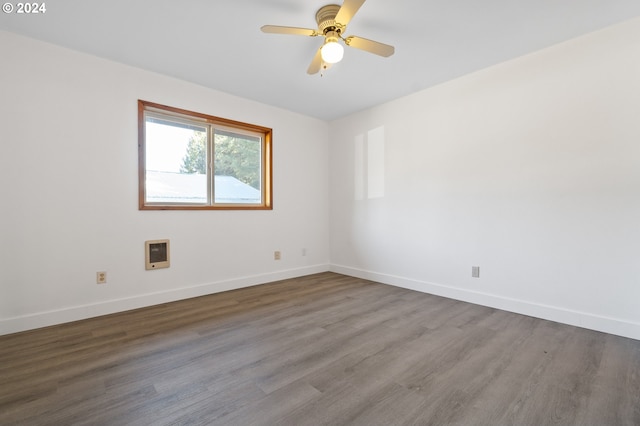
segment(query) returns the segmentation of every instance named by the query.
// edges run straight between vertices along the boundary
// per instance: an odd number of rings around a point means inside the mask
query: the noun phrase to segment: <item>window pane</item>
[[[258,204],[262,202],[261,196],[262,176],[262,138],[225,131],[216,130],[214,137],[214,198],[216,203],[251,204]]]
[[[207,128],[151,117],[146,117],[146,139],[145,150],[146,160],[146,203],[174,203],[207,204],[206,151]]]

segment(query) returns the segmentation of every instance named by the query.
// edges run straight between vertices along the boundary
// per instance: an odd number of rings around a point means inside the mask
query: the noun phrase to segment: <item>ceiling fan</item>
[[[366,0],[345,0],[342,6],[332,4],[324,6],[318,10],[316,14],[317,30],[304,28],[268,25],[262,26],[261,30],[265,33],[299,35],[315,37],[324,36],[324,43],[317,51],[307,71],[308,74],[315,74],[322,69],[326,69],[332,64],[339,62],[343,56],[343,47],[338,41],[342,40],[346,45],[381,56],[386,57],[392,56],[395,50],[393,46],[355,36],[343,36],[347,26],[355,14]]]

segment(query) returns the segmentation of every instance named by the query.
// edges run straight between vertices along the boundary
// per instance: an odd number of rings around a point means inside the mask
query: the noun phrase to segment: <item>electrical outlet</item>
[[[281,252],[279,251],[274,251],[274,260],[280,260],[281,258]]]
[[[480,276],[480,267],[478,266],[472,266],[472,277],[475,278],[479,278]]]
[[[99,284],[103,284],[107,283],[107,272],[105,271],[101,271],[96,273],[96,283]]]

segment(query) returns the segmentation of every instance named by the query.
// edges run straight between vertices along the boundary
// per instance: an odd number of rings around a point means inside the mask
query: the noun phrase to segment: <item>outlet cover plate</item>
[[[472,277],[475,278],[479,278],[480,276],[480,267],[478,266],[472,266]]]

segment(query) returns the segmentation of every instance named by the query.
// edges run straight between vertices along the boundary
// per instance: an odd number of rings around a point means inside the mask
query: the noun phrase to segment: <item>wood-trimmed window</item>
[[[139,210],[212,210],[216,209],[259,210],[272,209],[272,129],[139,100],[138,105],[139,139],[138,143],[139,161]]]

